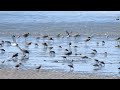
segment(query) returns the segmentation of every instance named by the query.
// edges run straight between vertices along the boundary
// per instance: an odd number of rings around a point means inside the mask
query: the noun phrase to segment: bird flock
[[[79,33],[73,33],[71,30],[70,32],[66,31],[65,30],[65,35],[59,34],[53,36],[47,35],[35,36],[34,38],[35,42],[31,41],[28,41],[28,38],[32,35],[29,33],[25,33],[20,36],[13,35],[11,36],[11,40],[8,41],[4,40],[0,40],[0,54],[1,56],[8,52],[8,50],[6,50],[5,51],[4,46],[17,48],[20,52],[13,53],[9,60],[1,60],[1,62],[0,64],[2,65],[7,61],[14,61],[19,62],[14,66],[18,71],[22,64],[23,66],[24,64],[24,62],[21,62],[27,59],[28,61],[31,57],[30,55],[32,51],[29,47],[32,45],[34,45],[34,49],[35,48],[39,49],[39,47],[44,48],[39,50],[42,51],[44,51],[43,50],[48,53],[50,59],[53,59],[51,58],[56,57],[56,55],[60,57],[61,61],[57,60],[55,60],[53,61],[57,63],[56,64],[62,61],[62,65],[66,65],[65,64],[67,61],[67,65],[70,69],[70,71],[74,71],[75,65],[74,67],[74,63],[78,63],[81,59],[83,61],[90,60],[91,60],[95,63],[92,63],[94,70],[100,70],[105,67],[106,64],[109,64],[103,60],[99,59],[96,59],[95,56],[99,53],[97,49],[93,48],[90,52],[89,55],[85,55],[84,53],[80,52],[78,52],[80,47],[80,43],[84,44],[85,46],[89,46],[89,45],[92,40],[92,39],[96,38],[95,35],[87,36],[82,42],[82,40],[80,41],[80,39],[82,35]],[[106,43],[103,38],[103,40],[101,41],[96,41],[96,47],[102,46],[105,47]],[[120,48],[120,37],[117,37],[114,41],[116,42],[116,46],[113,47],[117,48]],[[20,46],[22,45],[18,43],[20,42],[17,42],[19,38],[24,38],[24,43],[21,44],[24,46],[24,48]],[[38,71],[43,67],[40,63],[39,65],[34,68]],[[108,53],[110,52],[104,51],[103,52],[104,57],[108,57]],[[58,44],[55,43],[55,39],[58,42],[60,42],[60,44]],[[76,44],[73,42],[77,40],[79,40],[79,41],[75,43],[78,43]],[[58,49],[58,51],[56,51],[55,47],[59,48]],[[19,55],[22,58],[18,59]],[[48,61],[44,59],[43,61],[45,62]],[[74,40],[72,41],[71,42],[71,37]],[[64,41],[65,39],[64,38],[66,38],[66,41],[65,43]],[[118,67],[118,70],[120,70],[120,67]],[[66,44],[61,44],[63,42]],[[107,39],[109,38],[107,35]],[[21,54],[23,55],[20,55]],[[75,58],[72,58],[73,57]]]

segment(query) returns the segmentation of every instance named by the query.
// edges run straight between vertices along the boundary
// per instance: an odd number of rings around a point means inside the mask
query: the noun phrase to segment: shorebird
[[[49,36],[48,35],[44,35],[43,38],[48,38]]]
[[[115,39],[117,41],[118,47],[120,43],[120,37],[119,37]]]
[[[0,46],[3,47],[4,46],[4,42],[3,39],[0,43]]]
[[[97,50],[95,49],[91,49],[96,53],[97,53]]]
[[[74,68],[73,63],[72,63],[68,65],[70,67],[70,71],[72,71]]]
[[[46,42],[41,44],[45,46],[43,47],[47,47],[48,45]]]
[[[99,61],[98,59],[94,59],[97,64]]]
[[[72,51],[70,51],[67,49],[64,50],[68,52],[65,52],[65,55],[69,55],[68,56],[72,54]]]
[[[75,36],[74,34],[75,39],[78,37],[80,37],[80,34],[76,34]]]
[[[27,33],[23,34],[23,37],[27,38],[30,34],[31,33]]]
[[[26,55],[21,56],[21,57],[20,61],[21,60],[29,59],[29,57],[26,58]]]
[[[66,33],[68,38],[72,36],[70,35],[72,32],[71,30],[70,34],[67,30]]]
[[[69,47],[73,44],[70,42],[69,45]]]
[[[107,57],[107,52],[103,53],[105,54],[105,57]]]
[[[0,49],[1,53],[4,54],[5,53],[5,49]]]
[[[91,53],[92,55],[96,55],[97,54],[97,50],[95,49],[91,49],[93,50]]]
[[[72,54],[72,51],[70,51],[64,55],[68,55],[68,56]]]
[[[67,57],[66,56],[62,56],[64,60],[67,60]]]
[[[38,70],[38,73],[41,68],[41,65],[40,65],[36,68],[34,69]]]
[[[13,43],[16,43],[16,36],[14,35],[12,35]]]
[[[105,63],[102,61],[100,61],[96,59],[94,59],[96,63],[92,66],[103,67],[105,66]]]
[[[62,46],[59,46],[59,48],[62,48]]]
[[[102,41],[102,45],[105,45],[105,41]]]
[[[4,42],[8,45],[6,46],[11,46],[11,42],[10,41],[6,41]]]
[[[72,43],[70,41],[69,46],[69,50],[71,50],[71,47]]]
[[[16,46],[17,43],[15,43],[10,41],[6,41],[4,42],[8,45],[6,46]]]
[[[55,40],[53,38],[49,38],[49,40]]]
[[[20,63],[16,65],[15,64],[15,68],[18,70],[21,64],[22,66],[22,63],[21,63]]]
[[[97,63],[92,66],[99,67],[101,66]]]
[[[48,47],[50,51],[51,49],[52,51],[53,47]]]
[[[20,50],[21,51],[23,52],[23,56],[24,55],[28,54],[28,58],[29,56],[29,51],[25,49],[21,49],[18,44],[16,45]]]
[[[35,48],[37,48],[39,46],[38,43],[35,43]]]
[[[80,54],[80,57],[83,59],[88,59],[88,56],[87,56]]]
[[[25,37],[25,44],[27,42],[26,39],[30,34],[31,33],[25,33],[26,34],[23,34],[24,39]]]
[[[84,41],[87,42],[91,40],[92,39],[88,38]]]
[[[16,53],[12,55],[12,59],[15,59],[13,58],[17,59],[18,55],[18,53]]]
[[[29,47],[32,43],[33,42],[26,42],[25,45],[25,47]]]
[[[96,46],[99,46],[99,42],[95,43],[98,45]]]
[[[103,61],[100,61],[100,64],[102,67],[106,65],[105,64]]]
[[[54,56],[55,55],[55,51],[51,51],[49,52],[50,56]]]

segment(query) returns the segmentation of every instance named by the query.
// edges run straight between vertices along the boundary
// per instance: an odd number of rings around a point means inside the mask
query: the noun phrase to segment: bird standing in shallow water
[[[16,65],[15,64],[15,68],[18,70],[21,64],[22,66],[22,63],[21,63],[20,63]]]
[[[15,59],[13,58],[17,59],[18,55],[18,53],[16,53],[12,55],[12,59]]]
[[[105,57],[107,57],[107,52],[105,52]]]
[[[50,56],[55,56],[55,51],[51,51],[49,52]]]
[[[105,45],[105,41],[102,41],[102,45],[104,46]]]
[[[30,34],[31,33],[25,33],[26,34],[23,34],[24,39],[25,37],[25,44],[27,42],[26,39]]]
[[[40,68],[41,70],[41,65],[36,68],[35,68],[39,73]]]
[[[28,54],[28,58],[29,58],[29,51],[25,49],[21,49],[18,44],[16,45],[20,50],[21,52],[22,50],[23,55],[24,55]]]
[[[44,45],[44,48],[47,48],[48,44],[46,42],[41,44]]]
[[[38,48],[39,44],[38,46],[38,43],[35,43],[35,48]]]
[[[0,46],[3,47],[4,45],[4,41],[2,41],[4,40],[0,41]]]
[[[70,67],[70,71],[73,71],[74,69],[73,63],[72,63],[68,65]]]
[[[0,49],[1,53],[4,54],[5,53],[5,49]]]

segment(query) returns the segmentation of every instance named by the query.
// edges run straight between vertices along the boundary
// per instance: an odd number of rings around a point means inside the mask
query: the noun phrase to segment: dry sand
[[[109,76],[105,75],[104,76],[102,75],[91,74],[81,73],[81,74],[69,72],[55,72],[51,71],[41,70],[39,72],[35,70],[22,70],[8,69],[4,70],[6,69],[2,70],[4,69],[0,69],[0,79],[120,79],[120,77],[116,76],[112,76],[108,75]]]

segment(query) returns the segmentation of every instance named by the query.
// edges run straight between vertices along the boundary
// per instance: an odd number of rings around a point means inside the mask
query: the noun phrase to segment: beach
[[[24,12],[5,12],[7,13],[1,12],[0,17],[1,21],[0,22],[0,79],[120,79],[120,59],[119,52],[120,54],[119,42],[115,39],[120,37],[120,22],[115,20],[117,16],[107,14],[101,15],[103,14],[90,14],[88,15],[84,13],[76,13],[76,15],[71,12],[71,14],[65,14],[65,12],[57,14],[57,12],[53,13],[47,12],[48,13],[42,12],[35,12],[37,13],[29,12],[30,13]],[[39,72],[35,69],[41,65]],[[20,68],[17,71],[16,66]],[[51,55],[50,50],[52,53]]]
[[[67,67],[68,63],[65,62],[65,65],[61,65],[64,63],[63,59],[59,55],[55,57],[52,58],[48,56],[49,54],[45,52],[44,53],[41,51],[39,50],[42,50],[42,46],[38,46],[40,47],[38,49],[34,48],[34,46],[29,47],[29,51],[31,48],[31,52],[30,59],[26,61],[25,61],[23,68],[28,68],[27,70],[21,70],[9,69],[9,64],[10,66],[12,65],[13,66],[17,64],[16,62],[12,62],[10,63],[7,61],[13,53],[17,52],[21,52],[19,50],[14,47],[4,47],[5,48],[9,50],[8,52],[9,54],[2,55],[0,58],[0,61],[6,60],[5,67],[1,64],[0,65],[1,69],[0,70],[0,78],[3,79],[118,79],[120,78],[119,73],[117,69],[119,66],[117,65],[118,61],[119,63],[119,57],[118,52],[119,54],[119,49],[114,48],[116,44],[115,42],[114,44],[114,39],[119,36],[120,27],[120,23],[73,23],[68,23],[62,24],[64,23],[60,23],[52,24],[54,23],[36,24],[30,24],[26,23],[28,24],[8,24],[3,28],[1,23],[0,27],[1,35],[1,40],[2,38],[5,40],[11,40],[11,35],[18,35],[22,34],[26,32],[30,32],[32,34],[31,35],[28,39],[28,41],[34,41],[35,43],[34,37],[32,37],[40,34],[42,35],[47,34],[53,36],[53,37],[58,34],[61,33],[66,36],[65,31],[68,30],[73,32],[73,36],[76,33],[80,33],[81,37],[79,38],[81,38],[79,42],[80,48],[77,52],[79,52],[89,55],[90,52],[87,51],[89,51],[93,48],[95,48],[99,51],[97,52],[103,53],[103,51],[105,51],[109,52],[108,57],[103,57],[103,55],[102,54],[92,58],[100,58],[107,63],[111,62],[116,64],[108,64],[102,70],[94,71],[93,66],[92,68],[93,61],[87,60],[83,61],[80,59],[82,61],[79,61],[79,57],[71,56],[71,58],[69,56],[70,61],[72,59],[75,59],[74,68],[75,66],[75,73],[69,72],[69,67]],[[83,46],[85,45],[83,41],[81,40],[85,40],[88,36],[92,36],[90,35],[95,35],[98,39],[93,40],[89,45],[89,47]],[[37,70],[29,69],[30,66],[31,67],[36,68],[35,64],[38,66],[40,64],[42,65],[43,63],[43,67],[45,70],[41,70],[38,72],[35,71]],[[105,40],[107,44],[104,46],[96,47],[95,44],[98,40],[103,41],[101,40]],[[64,37],[64,42],[59,42],[57,41],[61,39],[55,39],[54,43],[64,45],[68,45],[64,43],[68,42],[70,41],[65,38]],[[100,75],[101,72],[106,72],[109,74],[109,72],[112,72],[113,70],[113,75],[104,75]],[[85,73],[76,73],[79,71],[84,71],[84,69],[87,73],[87,71],[91,72],[92,70],[95,72],[87,74]],[[71,42],[75,44],[73,45],[78,45],[77,41],[76,44],[71,36]],[[108,40],[103,38],[107,35],[105,34],[109,35],[110,38]],[[24,41],[24,39],[22,37],[20,41],[19,39],[19,43],[25,42]],[[63,71],[65,70],[65,72],[60,72],[56,72],[59,68]],[[57,48],[53,49],[56,50],[61,51],[54,45]],[[20,30],[17,30],[17,27],[19,26],[22,28],[18,28]],[[56,63],[53,61],[58,60],[58,64],[56,61]],[[24,32],[23,26],[24,27],[26,27]],[[47,71],[50,67],[51,70]],[[116,74],[117,72],[117,76],[114,75],[114,73]],[[52,71],[53,68],[56,71]],[[44,60],[45,58],[46,62],[42,60]],[[42,41],[41,39],[40,44]],[[57,32],[54,31],[58,30],[57,31]],[[19,33],[16,32],[19,31]],[[113,59],[116,58],[116,60]],[[5,29],[6,31],[3,30]],[[113,49],[110,48],[112,47]],[[115,51],[114,53],[112,52]],[[112,44],[111,42],[112,40]],[[39,51],[39,55],[38,53]],[[60,64],[59,62],[60,60]],[[7,65],[7,69],[6,67]]]
[[[87,73],[85,74],[81,73],[77,74],[79,73],[65,72],[52,72],[54,71],[50,72],[52,71],[40,70],[39,72],[35,70],[20,70],[10,69],[4,70],[0,69],[0,79],[120,79],[120,78],[119,76],[105,75],[100,75],[96,74],[96,76],[93,72],[93,74],[88,74]]]
[[[2,55],[2,57],[0,57],[1,61],[6,58],[6,63],[4,67],[1,63],[0,67],[3,69],[0,69],[0,78],[3,79],[119,79],[120,77],[118,71],[116,71],[117,69],[117,64],[107,64],[105,68],[99,72],[95,71],[92,73],[88,74],[82,73],[76,73],[79,71],[87,71],[91,72],[93,68],[92,66],[93,62],[94,61],[87,60],[83,61],[79,61],[79,56],[78,58],[73,55],[71,58],[69,57],[70,61],[71,59],[75,59],[74,68],[75,66],[75,73],[69,72],[69,67],[66,65],[70,63],[65,62],[65,65],[62,65],[64,62],[60,56],[59,55],[55,57],[52,58],[48,56],[50,54],[48,54],[38,50],[42,50],[42,46],[39,46],[39,49],[35,49],[34,46],[29,47],[29,50],[32,49],[31,52],[30,59],[26,61],[25,62],[23,68],[28,68],[27,70],[21,70],[9,69],[9,65],[11,68],[11,64],[13,66],[18,63],[14,62],[10,64],[8,61],[7,61],[12,54],[14,49],[16,53],[20,51],[14,47],[4,47],[5,48],[9,50],[8,54]],[[40,34],[42,35],[47,34],[53,36],[53,37],[58,34],[61,33],[66,36],[65,31],[68,30],[73,32],[73,34],[78,33],[82,34],[81,35],[81,40],[80,42],[90,35],[95,35],[98,39],[93,40],[91,44],[88,45],[90,46],[86,48],[83,43],[82,45],[81,43],[80,49],[76,52],[80,52],[83,53],[87,55],[89,52],[87,54],[87,51],[93,48],[93,47],[100,50],[97,50],[101,53],[103,53],[103,51],[109,51],[111,54],[106,58],[101,55],[94,58],[100,58],[106,62],[106,63],[111,61],[114,63],[120,62],[119,61],[119,54],[118,56],[119,48],[118,50],[116,49],[111,50],[110,48],[113,47],[114,49],[115,42],[111,43],[111,40],[113,41],[114,38],[118,37],[120,32],[119,33],[120,27],[119,23],[90,23],[86,22],[88,23],[55,23],[29,24],[30,23],[24,24],[8,24],[3,28],[1,23],[0,27],[1,35],[1,39],[4,38],[5,40],[9,40],[12,34],[17,35],[18,35],[22,34],[26,32],[30,32],[31,34],[31,36],[27,39],[30,41],[34,41],[34,37],[32,37]],[[101,40],[100,41],[104,40],[111,44],[109,44],[104,47],[109,47],[107,48],[101,47],[99,48],[95,46],[95,42],[97,42],[97,40]],[[35,71],[37,70],[29,69],[30,66],[31,67],[36,67],[35,64],[38,66],[40,64],[42,65],[43,63],[43,68],[46,70],[41,70],[38,72]],[[111,72],[112,70],[114,71],[115,69],[115,74],[116,72],[118,76],[110,75],[100,75],[101,72]],[[59,42],[57,41],[61,39],[55,40],[54,43],[56,42],[56,44],[67,45],[66,42],[66,41],[70,42],[68,41],[70,40],[64,39],[64,42]],[[109,37],[110,40],[104,39],[103,39],[106,34],[109,35],[110,39]],[[55,72],[57,71],[57,67],[61,69],[61,71],[67,70],[64,72]],[[73,41],[74,45],[78,45],[78,42],[74,43],[74,39],[70,39],[72,43]],[[22,43],[24,40],[22,37],[20,42],[19,40],[19,43]],[[118,57],[116,61],[115,62],[114,57]],[[55,50],[56,50],[60,51],[56,46]],[[18,31],[17,29],[18,25],[20,27]],[[58,63],[56,61],[56,63],[53,61],[58,60]],[[42,54],[38,54],[39,51]],[[52,69],[48,71],[49,68],[51,68]],[[113,54],[113,51],[117,51],[115,52]],[[45,58],[46,62],[42,60],[44,60]],[[51,71],[54,69],[56,71]],[[25,30],[24,32],[24,28],[25,26]],[[54,31],[58,30],[57,31],[57,32]],[[19,33],[16,32],[19,31]],[[42,42],[42,41],[43,40],[39,41]],[[39,60],[39,62],[36,61]],[[60,60],[61,63],[59,63]],[[5,29],[6,31],[3,30]],[[108,68],[110,67],[111,69]],[[94,73],[95,72],[96,72],[96,74]],[[10,30],[10,34],[9,32]]]

